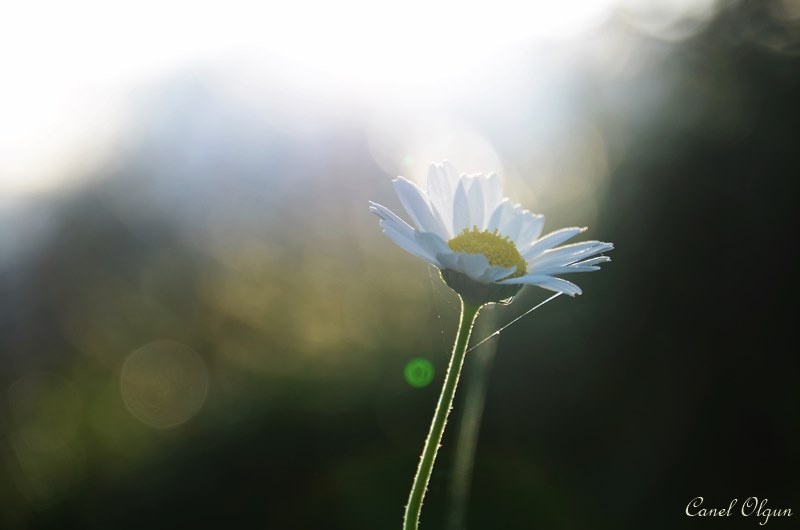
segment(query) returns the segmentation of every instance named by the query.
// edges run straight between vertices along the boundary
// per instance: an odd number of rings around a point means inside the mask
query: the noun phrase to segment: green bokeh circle
[[[421,388],[430,384],[434,376],[434,367],[431,362],[423,358],[414,358],[407,363],[404,370],[405,381],[412,387]]]

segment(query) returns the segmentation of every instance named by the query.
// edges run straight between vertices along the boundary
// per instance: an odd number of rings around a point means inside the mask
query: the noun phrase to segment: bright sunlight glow
[[[125,126],[125,106],[134,91],[149,80],[188,64],[224,59],[226,54],[243,50],[258,57],[268,72],[272,63],[309,85],[346,87],[351,93],[389,94],[405,91],[434,90],[461,73],[473,70],[512,49],[539,39],[572,38],[606,19],[615,0],[562,0],[558,2],[524,2],[501,0],[490,3],[399,1],[392,2],[303,0],[279,3],[235,1],[220,3],[182,0],[175,2],[104,2],[97,0],[77,0],[73,2],[18,2],[6,7],[0,23],[0,60],[4,76],[0,91],[0,196],[45,191],[62,186],[69,173],[109,155],[115,134]]]

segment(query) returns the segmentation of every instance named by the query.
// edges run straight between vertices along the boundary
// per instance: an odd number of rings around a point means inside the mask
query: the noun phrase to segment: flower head
[[[440,269],[444,279],[454,290],[478,303],[485,303],[510,298],[525,284],[537,285],[546,289],[574,296],[583,292],[577,285],[557,276],[569,273],[599,270],[599,264],[611,259],[600,254],[614,248],[611,243],[591,241],[559,246],[586,229],[574,227],[561,229],[543,236],[544,216],[531,212],[503,197],[498,175],[459,175],[452,163],[446,161],[440,165],[431,165],[428,175],[427,193],[401,176],[393,181],[398,196],[412,222],[413,227],[382,205],[370,202],[370,210],[381,218],[380,225],[387,236],[405,250]]]

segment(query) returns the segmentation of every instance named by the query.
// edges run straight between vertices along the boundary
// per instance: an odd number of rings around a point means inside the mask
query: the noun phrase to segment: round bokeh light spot
[[[431,362],[423,358],[414,358],[407,363],[404,370],[405,381],[411,386],[417,388],[421,388],[430,384],[434,376],[434,368]]]
[[[191,349],[179,343],[171,341],[156,341],[139,348],[130,354],[123,365],[120,384],[123,401],[132,415],[144,423],[157,428],[167,428],[176,426],[187,421],[199,411],[205,400],[208,389],[208,372],[202,359]]]

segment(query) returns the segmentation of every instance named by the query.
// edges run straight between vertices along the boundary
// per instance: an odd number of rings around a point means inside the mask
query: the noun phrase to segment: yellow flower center
[[[484,254],[491,266],[508,267],[517,266],[516,271],[508,277],[518,277],[526,274],[526,263],[513,242],[506,236],[500,236],[496,228],[491,234],[488,230],[480,231],[475,225],[471,230],[466,228],[458,235],[447,242],[449,248],[455,252],[462,252],[472,254]]]

